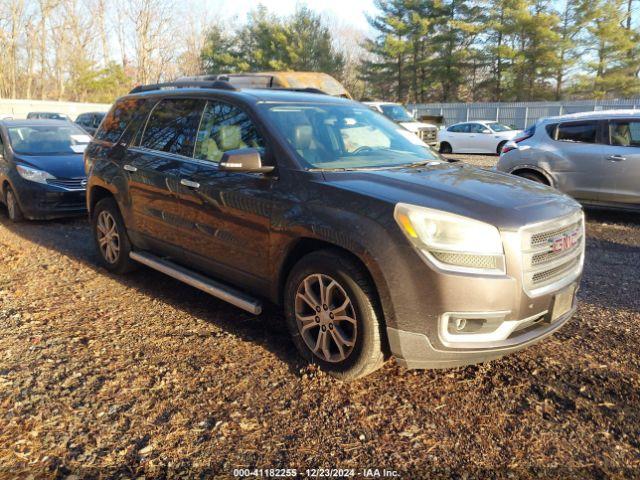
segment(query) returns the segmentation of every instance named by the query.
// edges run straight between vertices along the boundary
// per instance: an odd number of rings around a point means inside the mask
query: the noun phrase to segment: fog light
[[[448,332],[453,335],[468,334],[489,333],[496,330],[503,322],[503,318],[494,319],[472,318],[450,317],[449,316],[447,328]]]

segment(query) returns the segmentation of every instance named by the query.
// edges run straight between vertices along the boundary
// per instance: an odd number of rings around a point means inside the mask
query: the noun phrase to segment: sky
[[[269,11],[281,15],[288,15],[294,12],[298,4],[307,6],[314,11],[339,19],[340,23],[354,27],[365,32],[371,31],[365,16],[365,12],[373,15],[376,11],[373,0],[307,0],[303,1],[295,0],[265,0],[261,1],[241,0],[201,0],[202,6],[209,12],[219,12],[227,19],[237,16],[240,22],[244,21],[248,12],[256,7],[261,3],[267,7]]]

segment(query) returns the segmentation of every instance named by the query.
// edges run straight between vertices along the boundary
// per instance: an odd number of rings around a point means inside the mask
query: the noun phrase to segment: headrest
[[[311,125],[297,125],[294,130],[294,146],[296,150],[306,150],[310,148],[313,137],[313,131]]]
[[[240,149],[242,142],[241,127],[238,125],[227,125],[220,128],[218,135],[218,145],[221,151],[225,151]]]

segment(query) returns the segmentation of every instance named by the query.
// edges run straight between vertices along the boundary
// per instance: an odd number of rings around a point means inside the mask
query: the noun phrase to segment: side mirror
[[[481,133],[484,134],[490,134],[493,132],[489,129],[483,129]]]
[[[271,166],[263,166],[259,151],[253,148],[244,148],[225,152],[222,156],[219,169],[222,171],[252,173],[271,173],[275,167]]]

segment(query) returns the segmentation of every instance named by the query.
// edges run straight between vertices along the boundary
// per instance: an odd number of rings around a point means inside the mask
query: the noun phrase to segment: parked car
[[[403,105],[397,103],[385,102],[362,102],[375,111],[381,113],[391,120],[415,134],[424,142],[431,146],[435,146],[437,142],[437,137],[438,127],[435,125],[417,121],[407,110]]]
[[[85,131],[91,135],[94,135],[99,125],[103,119],[107,112],[87,112],[79,115],[76,119],[75,123],[85,130]]]
[[[407,368],[444,368],[486,361],[526,347],[558,329],[574,314],[584,255],[584,222],[580,204],[551,188],[509,175],[443,161],[416,137],[360,103],[325,95],[273,90],[244,90],[219,82],[194,86],[183,82],[170,90],[150,85],[116,101],[84,154],[89,180],[87,201],[99,258],[107,270],[123,274],[141,263],[258,315],[264,299],[283,306],[291,336],[302,356],[339,378],[353,379],[375,371],[390,352]]]
[[[83,152],[91,138],[82,129],[66,121],[46,120],[13,120],[0,122],[0,198],[7,208],[10,220],[18,222],[23,219],[47,219],[82,214],[86,213],[85,193],[86,189],[86,177],[83,164]]]
[[[495,121],[474,121],[454,124],[438,132],[438,137],[439,149],[441,153],[478,153],[499,154],[506,143],[515,138],[523,131],[519,130],[514,130],[510,127]]]
[[[636,110],[625,110],[582,113],[542,119],[526,130],[522,136],[506,145],[496,169],[548,185],[568,194],[585,204],[631,209],[640,208],[640,112]]]
[[[65,114],[58,113],[52,112],[29,112],[27,115],[27,119],[33,120],[37,119],[60,120],[71,121],[71,119]]]

